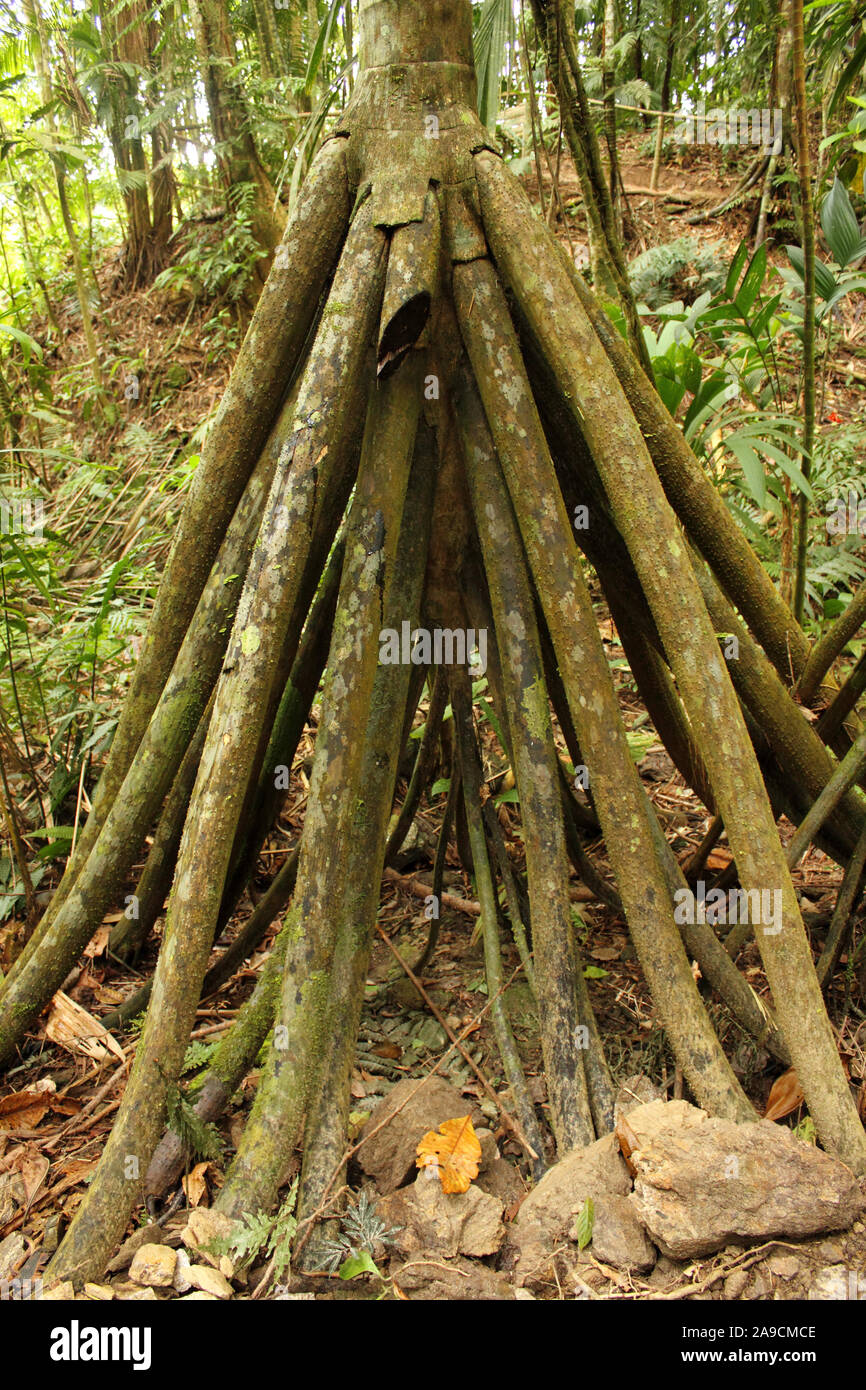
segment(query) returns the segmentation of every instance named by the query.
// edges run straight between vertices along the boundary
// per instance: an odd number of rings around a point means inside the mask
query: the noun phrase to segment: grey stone
[[[621,1270],[642,1274],[651,1271],[656,1261],[656,1252],[646,1233],[625,1196],[617,1195],[606,1195],[596,1199],[592,1239],[592,1251],[600,1261]]]
[[[718,1251],[731,1240],[766,1240],[775,1237],[801,1237],[850,1227],[864,1204],[854,1174],[838,1160],[795,1137],[789,1130],[768,1121],[740,1125],[713,1117],[683,1102],[655,1102],[630,1113],[626,1121],[631,1162],[636,1171],[634,1192],[629,1201],[659,1250],[677,1259],[689,1259]]]
[[[423,1252],[436,1258],[461,1255],[481,1257],[497,1253],[504,1237],[502,1202],[473,1183],[465,1193],[445,1194],[436,1177],[430,1177],[429,1170],[422,1173],[410,1188],[400,1190],[381,1199],[376,1213],[387,1225],[399,1227],[394,1246],[397,1253],[408,1257]]]

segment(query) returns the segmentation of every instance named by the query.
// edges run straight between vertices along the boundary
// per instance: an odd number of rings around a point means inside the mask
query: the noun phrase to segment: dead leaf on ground
[[[431,1169],[439,1178],[443,1191],[448,1194],[467,1192],[473,1178],[477,1177],[482,1151],[469,1115],[444,1121],[438,1131],[432,1130],[423,1136],[417,1147],[417,1167]]]
[[[0,1132],[12,1132],[22,1129],[32,1129],[37,1127],[49,1109],[50,1097],[45,1092],[39,1093],[33,1090],[27,1090],[4,1097],[0,1102]]]
[[[28,1143],[23,1146],[14,1167],[23,1184],[26,1196],[26,1207],[29,1208],[42,1185],[49,1170],[49,1160],[32,1144]]]
[[[197,1208],[208,1193],[205,1175],[209,1166],[209,1161],[201,1161],[183,1178],[183,1187],[190,1205]]]
[[[72,1052],[79,1052],[96,1060],[105,1060],[111,1053],[123,1061],[123,1051],[114,1037],[86,1010],[59,990],[53,997],[51,1011],[45,1027],[46,1036],[60,1047]]]
[[[790,1068],[777,1078],[772,1087],[768,1099],[764,1118],[773,1121],[782,1119],[795,1111],[805,1101],[804,1093],[794,1069]]]

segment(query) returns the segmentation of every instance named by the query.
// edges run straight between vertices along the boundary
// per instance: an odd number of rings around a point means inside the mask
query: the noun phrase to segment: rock
[[[109,1285],[102,1285],[90,1282],[84,1283],[84,1293],[87,1298],[96,1301],[110,1301],[114,1299],[114,1289]]]
[[[636,1217],[627,1197],[619,1195],[606,1195],[596,1200],[592,1239],[592,1251],[598,1260],[615,1268],[636,1273],[648,1273],[656,1263],[656,1252],[643,1227]]]
[[[214,1267],[221,1267],[224,1257],[213,1252],[210,1248],[214,1243],[228,1239],[239,1224],[226,1215],[211,1208],[194,1208],[188,1212],[188,1223],[181,1233],[181,1239],[184,1244]]]
[[[224,1275],[216,1269],[206,1265],[191,1265],[186,1272],[186,1278],[192,1287],[219,1298],[230,1298],[233,1293],[232,1287]]]
[[[218,1296],[212,1293],[207,1292],[203,1290],[197,1290],[191,1293],[186,1294],[177,1301],[219,1301]]]
[[[795,1256],[775,1255],[768,1258],[767,1267],[771,1273],[783,1279],[788,1280],[793,1278],[800,1272],[800,1262]]]
[[[817,1247],[815,1251],[816,1257],[821,1259],[828,1265],[838,1263],[842,1261],[844,1257],[844,1253],[841,1246],[838,1242],[828,1241],[823,1241]]]
[[[134,1256],[129,1271],[129,1279],[139,1285],[147,1287],[169,1287],[173,1283],[177,1261],[177,1252],[166,1245],[145,1244],[141,1246]]]
[[[605,1196],[625,1196],[630,1190],[631,1182],[614,1135],[610,1134],[590,1145],[571,1152],[551,1168],[523,1201],[514,1223],[509,1227],[504,1260],[515,1285],[531,1284],[540,1287],[553,1279],[552,1256],[555,1248],[565,1244],[575,1216],[588,1196],[596,1203]],[[565,1248],[556,1265],[560,1278],[569,1277],[578,1260],[576,1248]]]
[[[189,1257],[184,1249],[180,1249],[177,1253],[177,1262],[173,1279],[173,1287],[178,1294],[186,1294],[192,1287],[188,1274],[191,1264]]]
[[[415,1172],[416,1147],[423,1135],[446,1120],[473,1113],[473,1122],[480,1119],[476,1106],[452,1086],[436,1077],[429,1077],[421,1084],[410,1078],[398,1083],[375,1108],[361,1133],[358,1160],[364,1172],[373,1178],[380,1193],[385,1194],[395,1191]]]
[[[866,1297],[866,1280],[854,1271],[838,1266],[824,1266],[818,1272],[809,1288],[807,1296],[809,1300],[828,1301],[859,1299]]]
[[[726,1279],[724,1285],[724,1298],[728,1300],[740,1300],[749,1282],[749,1271],[741,1268],[733,1271]]]
[[[399,1229],[393,1249],[403,1256],[415,1255],[419,1252],[447,1257],[462,1255],[480,1257],[497,1253],[504,1235],[503,1203],[474,1184],[463,1194],[444,1194],[440,1183],[425,1172],[419,1175],[412,1187],[390,1194],[379,1202],[377,1215],[388,1225]]]
[[[412,1298],[442,1301],[497,1301],[514,1299],[514,1290],[502,1275],[484,1265],[474,1264],[465,1258],[458,1258],[447,1261],[426,1262],[420,1259],[410,1260],[401,1265],[391,1264],[391,1276],[400,1291]]]
[[[21,1232],[13,1232],[0,1243],[0,1280],[8,1280],[12,1278],[17,1267],[26,1256],[27,1252],[27,1244]]]
[[[477,1186],[483,1191],[497,1198],[503,1205],[507,1209],[526,1195],[526,1190],[518,1170],[504,1158],[498,1157],[487,1167],[479,1172]]]
[[[486,1127],[476,1127],[475,1131],[481,1147],[481,1158],[479,1162],[479,1174],[485,1171],[500,1157],[498,1147],[493,1133]]]
[[[753,1276],[750,1284],[743,1296],[744,1300],[759,1300],[765,1298],[770,1290],[768,1282],[765,1277],[760,1271],[756,1271]]]
[[[73,1301],[75,1297],[74,1287],[71,1281],[64,1281],[55,1284],[48,1288],[43,1288],[41,1297],[43,1301]]]
[[[646,1075],[639,1073],[629,1077],[619,1086],[615,1100],[614,1114],[617,1119],[621,1115],[626,1115],[637,1108],[655,1100],[663,1098],[664,1094]]]
[[[112,1273],[120,1272],[129,1267],[135,1254],[143,1245],[148,1244],[160,1245],[166,1243],[163,1229],[155,1223],[149,1223],[135,1230],[121,1246],[117,1253],[107,1265],[107,1272]]]
[[[516,1226],[538,1226],[552,1236],[559,1236],[565,1233],[588,1196],[595,1200],[604,1195],[626,1195],[632,1187],[626,1166],[619,1152],[615,1136],[610,1134],[588,1146],[574,1150],[549,1169],[539,1183],[526,1197],[516,1218]]]
[[[768,1121],[740,1125],[712,1117],[685,1102],[655,1102],[637,1109],[618,1122],[618,1133],[631,1150],[629,1161],[635,1169],[635,1189],[629,1201],[657,1247],[675,1259],[690,1259],[717,1251],[731,1240],[766,1240],[776,1237],[801,1237],[849,1227],[864,1205],[853,1173],[839,1161],[794,1137],[789,1130]]]
[[[149,1286],[130,1290],[120,1296],[120,1301],[158,1301],[157,1296],[152,1287]]]

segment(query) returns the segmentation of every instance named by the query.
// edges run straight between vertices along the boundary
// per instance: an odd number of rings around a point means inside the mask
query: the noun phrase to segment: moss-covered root
[[[364,746],[361,777],[364,805],[353,823],[328,994],[324,1040],[304,1136],[304,1157],[297,1211],[302,1222],[310,1221],[343,1181],[343,1155],[346,1150],[351,1078],[380,893],[389,812],[392,808],[401,743],[394,737],[408,703],[412,666],[401,664],[381,664],[377,667],[370,715],[363,737]],[[395,566],[386,590],[385,628],[398,632],[405,621],[413,628],[418,623],[430,535],[437,460],[437,442],[435,432],[422,421],[407,489]],[[304,1262],[309,1268],[316,1264],[315,1236],[305,1243]]]
[[[524,247],[530,255],[525,282],[539,286],[538,271],[543,264],[555,318],[569,314],[591,348],[592,370],[585,356],[580,362],[598,400],[623,400],[607,374],[599,375],[597,351],[599,342],[637,422],[668,500],[724,588],[741,612],[782,677],[790,684],[803,669],[810,652],[809,643],[690,449],[682,433],[623,340],[580,275],[541,220],[535,217],[522,187],[502,162],[486,151],[475,159],[485,228],[498,267],[509,284],[521,277]],[[569,405],[573,412],[583,404],[572,396]],[[518,293],[520,307],[525,311],[524,297]],[[580,409],[575,416],[583,433]],[[617,415],[627,413],[617,404]]]
[[[198,857],[203,892],[194,891],[193,916],[216,919],[226,868],[216,862],[229,857],[250,770],[256,768],[273,720],[276,683],[293,653],[285,649],[298,597],[309,578],[308,557],[323,545],[327,552],[351,483],[350,468],[358,450],[352,426],[382,295],[387,241],[362,208],[355,220],[297,393],[294,426],[281,451],[240,605],[233,589],[238,570],[225,571],[225,552],[248,555],[253,543],[249,530],[258,523],[260,500],[250,490],[244,494],[166,687],[132,765],[85,866],[55,920],[26,960],[24,954],[0,991],[0,1063],[61,983],[119,892],[149,826],[156,815],[207,700],[226,641],[220,630],[239,608],[199,774],[199,785],[209,783],[215,750],[232,786],[213,778],[206,799],[213,822],[206,822],[194,795],[192,805],[202,818],[196,841],[208,849]],[[264,455],[254,476],[258,491],[269,476]]]
[[[368,811],[364,772],[364,741],[357,736],[369,724],[379,652],[386,588],[395,563],[400,524],[422,393],[420,353],[410,353],[394,375],[377,387],[370,397],[358,483],[350,520],[341,590],[330,653],[295,895],[288,918],[289,946],[274,1048],[240,1144],[217,1205],[230,1214],[272,1205],[290,1162],[325,1039],[329,979],[351,852],[364,830]]]
[[[280,703],[257,782],[241,820],[230,873],[220,910],[219,923],[224,925],[231,915],[253,871],[262,846],[276,820],[285,797],[289,773],[325,667],[333,625],[345,552],[342,533],[334,545],[308,617]]]
[[[798,684],[798,695],[804,704],[811,704],[817,693],[822,681],[838,656],[866,622],[866,583],[862,583],[844,612],[822,636],[812,649]]]
[[[848,791],[860,778],[866,768],[866,729],[855,741],[826,784],[796,831],[785,852],[788,865],[794,868],[823,825]]]
[[[480,905],[486,981],[495,1036],[506,1080],[511,1091],[512,1103],[524,1134],[535,1153],[536,1169],[542,1168],[543,1141],[510,1023],[503,993],[503,978],[496,894],[488,856],[481,806],[482,773],[473,722],[471,686],[468,675],[462,668],[455,668],[451,677],[452,699],[462,779],[465,790],[468,826],[475,869],[475,881]],[[548,1072],[548,1084],[554,1094],[556,1089]]]
[[[554,1134],[560,1153],[590,1142],[595,1137],[586,1063],[589,1047],[589,1027],[578,1011],[572,919],[568,891],[568,872],[558,772],[541,653],[523,547],[478,395],[467,372],[459,383],[457,403],[459,425],[473,509],[488,581],[502,669],[503,697],[522,814],[532,918],[533,947],[543,1050]],[[464,795],[470,800],[473,792],[468,786]]]
[[[262,969],[254,991],[243,1005],[209,1059],[207,1070],[189,1087],[188,1098],[202,1123],[212,1123],[220,1117],[244,1077],[252,1067],[273,1026],[281,988],[283,967],[287,945],[287,932],[281,930]],[[146,1198],[160,1198],[178,1181],[188,1157],[181,1139],[172,1129],[166,1129],[149,1163],[145,1181]]]
[[[158,810],[206,705],[224,657],[229,632],[283,443],[291,432],[295,401],[292,394],[283,408],[237,506],[147,730],[123,786],[122,806],[117,809],[113,825],[124,824],[124,839],[135,857]],[[113,805],[103,815],[91,813],[76,849],[76,865],[64,876],[36,930],[9,976],[23,969],[54,924],[80,874],[89,863],[89,853],[81,859],[81,845],[93,848],[109,821]],[[122,870],[111,861],[103,860],[98,871],[108,905],[116,900],[134,856]],[[139,774],[145,765],[148,771],[143,780]],[[102,906],[94,924],[101,920]]]
[[[58,910],[84,863],[125,777],[164,686],[234,510],[272,424],[315,317],[324,286],[338,256],[347,229],[351,205],[343,139],[324,145],[306,180],[263,289],[214,422],[208,434],[159,589],[145,641],[84,832],[59,890]]]
[[[714,792],[745,889],[768,893],[774,909],[760,931],[761,952],[782,1029],[822,1142],[856,1170],[866,1172],[866,1136],[852,1100],[815,975],[811,954],[767,795],[734,690],[720,658],[712,628],[674,512],[669,505],[638,425],[593,327],[583,313],[563,261],[551,246],[546,228],[538,226],[526,201],[519,201],[492,155],[476,157],[486,232],[497,261],[554,370],[595,461],[618,529],[627,545],[661,637]],[[495,369],[504,379],[507,366],[500,358]],[[486,319],[488,304],[477,306]]]
[[[635,946],[666,1031],[694,1094],[708,1110],[734,1118],[749,1119],[755,1116],[726,1059],[701,1000],[673,916],[673,904],[662,867],[653,844],[651,822],[641,785],[628,749],[620,711],[568,519],[501,290],[489,262],[454,267],[454,290],[461,326],[484,402],[484,409],[509,490],[529,564],[554,647],[580,745],[587,759],[595,802]],[[463,430],[470,439],[480,431],[474,415]]]
[[[135,960],[163,907],[170,888],[187,810],[203,749],[213,703],[212,696],[184,756],[164,805],[147,859],[135,892],[128,898],[125,913],[112,929],[109,939],[109,951],[120,959]]]
[[[847,867],[838,894],[827,936],[819,959],[816,966],[816,972],[820,985],[824,988],[831,976],[845,943],[851,923],[851,914],[863,888],[866,871],[866,829],[864,829]]]
[[[342,455],[337,443],[349,430],[353,369],[363,362],[381,301],[386,255],[385,236],[358,217],[350,241],[356,293],[348,304],[330,300],[299,390],[297,426],[284,451],[285,463],[275,478],[239,608],[187,819],[146,1026],[123,1103],[92,1185],[53,1263],[55,1276],[81,1278],[100,1270],[103,1259],[121,1233],[140,1191],[144,1170],[161,1132],[168,1086],[178,1077],[213,938],[238,816],[263,741],[267,739],[279,692],[274,681],[316,520],[334,481],[329,470]],[[344,256],[334,285],[351,270]],[[127,1176],[131,1157],[137,1165],[134,1181]]]
[[[695,573],[723,653],[727,653],[729,670],[734,687],[769,743],[794,805],[809,805],[822,791],[833,774],[833,762],[822,740],[808,721],[760,648],[745,628],[701,561],[695,556]],[[849,854],[858,838],[866,810],[866,797],[853,787],[836,808],[833,823],[834,837]]]

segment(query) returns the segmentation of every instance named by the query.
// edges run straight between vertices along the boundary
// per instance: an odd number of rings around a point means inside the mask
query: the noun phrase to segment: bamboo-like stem
[[[125,778],[172,667],[238,501],[259,456],[314,319],[326,280],[335,265],[348,224],[350,207],[345,161],[345,142],[337,140],[323,146],[305,182],[262,291],[211,430],[208,435],[163,576],[144,643],[85,829],[59,888],[53,913],[58,912],[85,862]]]
[[[797,687],[798,696],[806,706],[812,703],[825,676],[843,649],[855,636],[866,620],[866,583],[862,583],[845,610],[823,634],[813,647]]]
[[[634,361],[625,344],[581,276],[563,255],[560,246],[532,221],[536,241],[542,240],[565,272],[573,290],[606,353],[640,429],[669,502],[712,569],[723,589],[741,612],[784,681],[790,684],[803,671],[811,647],[722,500],[702,469],[679,428]],[[519,235],[515,221],[522,223],[528,208],[523,190],[504,165],[488,162],[485,167],[488,215],[501,217],[503,236]],[[578,428],[581,422],[567,401]]]
[[[342,533],[334,545],[304,628],[293,665],[281,699],[255,789],[241,818],[238,835],[233,852],[233,864],[220,909],[219,927],[228,921],[252,873],[261,848],[276,820],[284,797],[283,777],[289,773],[325,667],[336,608],[345,549]]]
[[[532,928],[543,1054],[550,1099],[552,1127],[559,1152],[591,1142],[595,1137],[585,1057],[589,1049],[589,1024],[579,1011],[567,867],[559,783],[541,655],[523,549],[478,395],[465,372],[459,382],[457,400],[458,420],[473,509],[488,581],[501,663],[504,705],[521,808],[532,914]],[[458,313],[463,293],[458,291]]]
[[[816,393],[815,378],[815,234],[808,118],[805,71],[804,0],[789,0],[791,22],[795,103],[797,112],[796,129],[797,170],[802,228],[804,281],[803,354],[803,409],[802,474],[807,481],[811,477],[815,432]],[[797,540],[793,600],[793,616],[802,624],[804,606],[808,539],[809,499],[802,490],[798,498]]]
[[[165,802],[148,856],[130,905],[136,908],[133,917],[127,916],[130,908],[112,929],[109,939],[109,951],[120,958],[134,961],[163,908],[170,888],[187,811],[204,745],[213,704],[212,696],[181,763]]]
[[[848,791],[861,776],[866,768],[866,730],[859,736],[825,785],[806,816],[799,826],[786,851],[787,863],[793,868],[798,862],[820,829]]]
[[[727,663],[734,687],[766,737],[785,780],[790,783],[795,794],[808,802],[819,795],[833,774],[833,763],[825,746],[812,725],[807,721],[757,644],[747,631],[700,561],[696,559],[695,572],[716,633],[734,635],[738,653]],[[854,789],[840,806],[833,827],[834,836],[840,840],[846,857],[853,849],[866,813],[866,797]],[[724,640],[720,637],[720,645],[724,651]]]
[[[364,735],[364,751],[360,785],[364,799],[363,816],[355,819],[353,842],[349,850],[330,977],[324,1035],[304,1136],[304,1157],[298,1201],[299,1220],[310,1219],[336,1180],[339,1185],[342,1156],[346,1148],[351,1078],[380,893],[389,810],[392,806],[401,744],[393,737],[407,704],[412,666],[378,665],[370,714]],[[399,631],[403,621],[418,622],[430,534],[438,445],[433,431],[422,421],[408,483],[393,574],[389,574],[384,607],[386,626]],[[305,1243],[304,1264],[316,1264],[315,1241]],[[414,389],[411,377],[406,389]]]
[[[379,655],[378,633],[383,623],[385,586],[394,566],[421,396],[419,353],[410,353],[397,372],[379,385],[370,397],[359,477],[351,515],[342,583],[329,659],[295,894],[287,920],[289,943],[275,1046],[217,1205],[231,1215],[272,1204],[289,1164],[325,1042],[329,981],[350,857],[367,820],[367,790],[364,784],[366,742],[357,736],[369,724]]]
[[[504,472],[530,566],[554,646],[581,747],[593,750],[590,772],[595,801],[631,933],[653,997],[694,1094],[709,1110],[746,1120],[754,1114],[731,1069],[703,1007],[673,916],[673,902],[652,841],[651,815],[627,746],[621,715],[559,488],[501,292],[488,262],[454,268],[455,301],[481,392],[486,395],[485,413]],[[526,487],[527,459],[531,459],[533,487]]]
[[[481,809],[482,774],[472,717],[471,685],[465,671],[456,667],[451,678],[452,702],[463,783],[466,790],[467,816],[476,872],[475,879],[480,906],[486,980],[495,1036],[505,1076],[511,1091],[512,1103],[524,1133],[537,1154],[542,1155],[544,1151],[543,1141],[510,1023],[503,994],[503,979],[495,889],[489,861]]]
[[[223,1113],[236,1089],[254,1063],[273,1026],[282,980],[282,971],[289,934],[283,929],[277,937],[252,994],[243,1005],[209,1061],[207,1071],[191,1085],[189,1096],[196,1114],[203,1123],[213,1122]],[[164,1133],[151,1158],[145,1181],[146,1198],[159,1198],[179,1179],[186,1158],[182,1141],[171,1129]]]
[[[833,746],[849,715],[853,710],[866,689],[866,653],[863,653],[831,703],[819,718],[815,726],[816,733],[826,744]]]
[[[830,925],[822,951],[816,966],[816,973],[821,987],[825,987],[836,965],[844,945],[850,925],[851,914],[862,890],[866,871],[866,827],[864,827],[854,852],[848,864],[839,890]]]
[[[489,799],[481,806],[485,829],[506,894],[510,926],[526,979],[533,997],[537,1004],[537,992],[535,971],[527,935],[523,909],[518,892],[514,869],[508,856],[502,829]]]
[[[239,814],[253,772],[260,743],[266,742],[280,689],[273,686],[315,523],[324,512],[335,480],[327,475],[342,451],[336,446],[349,428],[354,392],[341,390],[341,367],[351,383],[353,363],[363,364],[381,300],[385,263],[385,239],[361,213],[351,266],[357,287],[354,303],[332,300],[333,310],[325,315],[299,392],[297,426],[285,450],[285,466],[275,478],[239,607],[181,846],[173,891],[145,1029],[125,1097],[89,1192],[52,1263],[54,1277],[80,1279],[101,1268],[101,1261],[125,1226],[162,1127],[167,1088],[179,1074],[215,930]],[[129,1155],[138,1159],[138,1182],[125,1177]]]
[[[225,868],[253,768],[257,768],[272,723],[276,681],[285,682],[293,652],[285,645],[309,571],[308,556],[329,547],[351,484],[350,466],[357,447],[349,429],[383,289],[386,241],[363,208],[355,220],[297,395],[294,427],[282,449],[237,614],[197,783],[208,786],[208,821],[194,798],[191,807],[201,819],[196,840],[205,848],[196,856],[199,887],[193,891],[189,909],[200,923],[212,917],[211,941],[224,885]],[[199,604],[198,622],[191,625],[174,670],[140,748],[85,867],[57,917],[21,970],[10,976],[0,996],[0,1056],[2,1060],[68,973],[117,891],[162,800],[210,693],[207,679],[225,644],[217,617],[233,613],[237,601],[224,566],[226,553],[250,552],[259,517],[260,493],[247,489]],[[210,777],[212,756],[228,771],[226,782]],[[256,474],[258,490],[268,479],[267,458],[263,456]],[[209,670],[198,668],[204,645],[211,657]]]
[[[507,206],[502,200],[503,181],[498,160],[486,153],[475,157],[485,226],[492,250],[550,362],[592,452],[618,528],[628,546],[661,637],[714,792],[744,887],[781,894],[781,925],[766,924],[761,934],[762,956],[782,1029],[822,1140],[855,1170],[866,1172],[866,1135],[854,1107],[818,984],[793,885],[780,846],[772,812],[734,691],[720,659],[712,629],[677,522],[664,494],[637,421],[629,409],[610,362],[570,287],[570,278],[559,256],[550,250],[547,230],[527,215],[527,204],[510,195]],[[485,295],[478,311],[488,318],[491,296]],[[508,370],[501,356],[495,367],[502,380]]]

